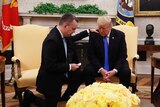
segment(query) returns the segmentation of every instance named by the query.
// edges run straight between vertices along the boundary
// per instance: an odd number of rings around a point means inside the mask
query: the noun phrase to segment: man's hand
[[[108,75],[106,79],[110,80],[110,78],[116,74],[116,71],[112,70],[110,71],[108,71]]]
[[[91,32],[99,33],[96,29],[90,29],[90,33]]]
[[[101,69],[100,72],[102,74],[103,78],[104,81],[109,82],[111,77],[115,75],[117,73],[113,70],[109,71],[104,70],[106,69]]]
[[[106,70],[102,68],[100,71],[101,74],[103,78],[103,80],[107,82],[108,80],[107,79],[108,75],[108,71],[106,71]]]
[[[77,64],[73,63],[69,65],[71,65],[71,71],[76,71],[78,68],[79,70],[80,64]]]
[[[106,77],[107,75],[107,71],[106,70],[102,68],[99,72],[100,72],[103,77]]]

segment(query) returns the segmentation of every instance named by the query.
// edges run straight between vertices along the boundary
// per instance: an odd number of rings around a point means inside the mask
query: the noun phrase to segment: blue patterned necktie
[[[103,37],[104,47],[104,53],[105,51],[104,56],[104,69],[108,71],[109,71],[109,67],[108,56],[108,41],[106,36],[104,39]]]

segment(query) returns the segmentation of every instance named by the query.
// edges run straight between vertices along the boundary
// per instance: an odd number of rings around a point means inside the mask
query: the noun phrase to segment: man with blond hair
[[[84,68],[85,78],[85,84],[88,85],[93,83],[94,81],[95,83],[95,77],[98,76],[102,76],[104,81],[108,82],[113,75],[118,76],[120,80],[120,83],[127,87],[128,88],[130,84],[131,73],[127,60],[127,51],[125,38],[125,34],[122,32],[118,30],[112,28],[112,25],[111,18],[107,16],[100,16],[97,21],[98,28],[98,32],[100,33],[91,32],[89,39],[89,44],[88,48],[87,55],[89,62],[89,64]]]

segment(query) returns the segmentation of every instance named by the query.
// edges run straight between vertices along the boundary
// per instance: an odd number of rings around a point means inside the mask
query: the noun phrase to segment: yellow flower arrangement
[[[127,88],[120,84],[106,83],[98,83],[96,82],[91,85],[88,86],[83,89],[82,89],[76,93],[72,96],[71,97],[68,101],[66,105],[66,107],[138,107],[139,103],[140,105],[140,100],[138,96],[136,94],[132,94]]]

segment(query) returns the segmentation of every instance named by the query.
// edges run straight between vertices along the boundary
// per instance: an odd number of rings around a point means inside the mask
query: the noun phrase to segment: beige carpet
[[[141,102],[140,107],[154,107],[150,102],[150,87],[144,86],[139,86],[137,87],[138,91],[138,92],[135,93],[139,96],[139,97],[141,100]],[[14,93],[12,92],[10,93],[6,93],[6,107],[18,107],[18,100],[16,99],[12,99],[12,98],[14,95]],[[65,103],[67,102],[59,102],[58,107],[65,107]],[[62,94],[66,88],[66,86],[64,86],[62,90]],[[83,88],[86,86],[82,85],[81,85],[79,89]],[[33,92],[36,93],[35,90],[32,89]],[[0,105],[1,107],[1,103]]]
[[[135,93],[140,97],[138,98],[145,99],[150,99],[151,98],[150,94],[151,95],[150,91],[150,87],[146,86],[139,86],[137,87],[138,91],[138,92]]]

